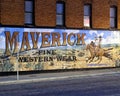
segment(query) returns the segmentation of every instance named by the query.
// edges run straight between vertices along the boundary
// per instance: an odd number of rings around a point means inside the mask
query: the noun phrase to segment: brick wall
[[[93,28],[103,28],[108,29],[110,27],[109,14],[110,14],[109,9],[110,7],[108,3],[108,0],[94,0],[92,6],[92,22]]]
[[[35,20],[36,24],[34,25],[39,26],[45,26],[54,27],[56,24],[56,0],[36,0],[35,9]]]
[[[66,11],[65,9],[66,13],[66,18],[65,16],[66,23],[66,27],[75,28],[82,28],[83,26],[83,5],[82,0],[74,0],[74,3],[73,0],[67,0],[66,5]]]
[[[0,1],[0,25],[1,23],[1,0]]]
[[[118,0],[118,29],[120,29],[120,0]]]
[[[110,25],[109,15],[110,7],[111,5],[115,5],[118,6],[118,29],[120,29],[120,9],[120,0],[73,0],[63,0],[61,1],[65,1],[65,24],[67,28],[84,28],[83,23],[83,7],[85,3],[91,3],[92,5],[92,28],[99,29],[109,29]],[[1,19],[0,23],[4,25],[19,25],[24,26],[24,0],[1,0]],[[55,27],[56,25],[56,0],[35,0],[35,26],[44,27]],[[57,0],[60,1],[62,0]]]
[[[23,25],[24,23],[24,2],[23,1],[25,0],[1,0],[1,24],[6,25]]]

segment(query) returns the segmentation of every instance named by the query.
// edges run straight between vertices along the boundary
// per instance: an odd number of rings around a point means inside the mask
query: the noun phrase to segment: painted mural
[[[71,69],[90,68],[113,67],[120,66],[120,33],[119,31],[99,30],[84,30],[64,29],[54,29],[34,28],[17,28],[4,27],[0,28],[0,72],[4,72],[15,71],[19,69],[19,71],[41,70],[46,70],[67,69]]]

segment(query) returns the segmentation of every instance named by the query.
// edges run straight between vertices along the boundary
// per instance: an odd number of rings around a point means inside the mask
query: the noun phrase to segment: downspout
[[[0,1],[0,27],[1,25],[1,7],[2,3],[1,5],[1,0]]]

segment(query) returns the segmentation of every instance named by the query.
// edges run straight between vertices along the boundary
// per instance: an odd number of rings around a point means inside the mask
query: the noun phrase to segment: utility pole
[[[18,62],[19,58],[19,35],[18,35],[17,48],[18,48],[17,55],[17,80],[19,80],[19,60]]]

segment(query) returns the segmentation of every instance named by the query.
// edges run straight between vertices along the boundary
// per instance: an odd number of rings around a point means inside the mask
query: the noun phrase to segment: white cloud
[[[5,37],[1,35],[0,37],[0,41],[5,41]]]
[[[0,28],[0,34],[5,31],[5,28]]]
[[[79,33],[81,31],[79,30],[64,30],[64,32],[69,33],[67,34],[74,33]]]
[[[112,32],[112,34],[111,35],[106,37],[107,38],[102,38],[102,42],[100,43],[105,44],[112,44],[116,43],[120,44],[120,33],[118,32]]]
[[[102,42],[100,43],[104,44],[108,44],[111,43],[110,39],[111,41],[111,37],[106,37],[108,38],[102,38]]]
[[[5,49],[5,42],[1,42],[0,40],[1,47],[0,45],[0,49]]]
[[[38,45],[38,50],[41,46],[41,42],[40,42],[36,45]]]
[[[5,37],[4,36],[0,36],[0,49],[5,49]]]
[[[91,41],[95,41],[90,38],[85,41],[86,44],[90,44]]]
[[[52,29],[46,29],[34,28],[24,28],[24,31],[27,32],[54,32],[56,30]]]
[[[103,37],[104,35],[104,33],[103,32],[98,35]]]
[[[98,34],[97,30],[90,30],[89,33],[91,36],[93,33]]]

